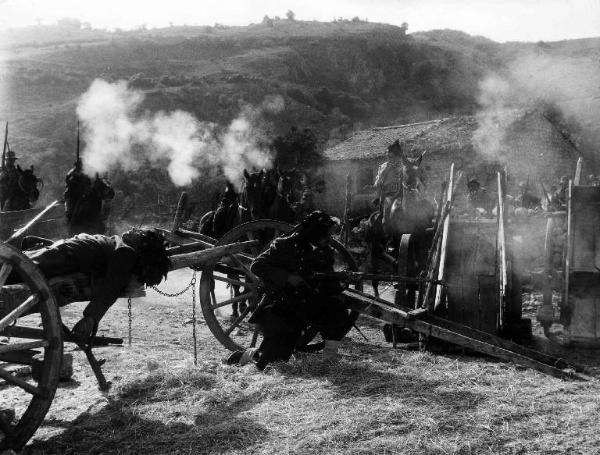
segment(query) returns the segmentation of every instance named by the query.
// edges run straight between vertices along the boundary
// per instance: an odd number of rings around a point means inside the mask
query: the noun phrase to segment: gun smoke
[[[228,180],[240,186],[244,168],[270,168],[272,159],[270,152],[261,145],[265,143],[261,122],[263,112],[278,113],[284,108],[283,97],[276,95],[268,96],[259,107],[247,106],[242,108],[239,116],[223,129],[214,123],[200,121],[189,112],[181,111],[149,113],[140,111],[146,95],[140,91],[130,89],[125,80],[112,83],[97,78],[79,100],[77,114],[82,122],[85,145],[82,155],[84,170],[87,174],[102,173],[118,167],[127,171],[134,171],[149,162],[153,167],[166,165],[169,176],[176,186],[188,185],[199,176],[201,168],[219,166]]]
[[[531,54],[517,56],[508,66],[508,70],[500,74],[490,74],[479,83],[479,98],[478,127],[473,137],[473,145],[476,151],[491,159],[501,161],[507,130],[522,112],[537,108],[542,109],[549,106],[559,110],[563,117],[576,122],[582,129],[583,134],[590,136],[597,134],[594,129],[600,121],[600,63],[591,59],[574,56],[567,58],[545,53]]]

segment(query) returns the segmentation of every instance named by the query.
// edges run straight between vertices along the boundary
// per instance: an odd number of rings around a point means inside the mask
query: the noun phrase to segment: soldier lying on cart
[[[83,317],[73,328],[73,334],[85,343],[96,334],[100,320],[121,295],[133,277],[142,285],[152,286],[159,284],[169,271],[170,261],[167,255],[165,239],[161,232],[151,229],[132,229],[119,236],[113,236],[82,234],[53,243],[44,239],[27,237],[22,241],[25,248],[34,243],[38,248],[41,240],[46,246],[24,252],[36,264],[47,279],[77,273],[82,273],[91,277],[92,298],[84,310]],[[19,277],[13,277],[12,282],[16,281]]]
[[[306,217],[290,234],[276,238],[269,247],[253,261],[250,270],[261,279],[266,293],[258,308],[253,314],[249,322],[257,324],[263,333],[263,340],[259,347],[233,352],[227,360],[228,364],[244,364],[255,362],[258,369],[262,370],[271,362],[289,360],[303,332],[309,325],[320,332],[325,342],[324,357],[333,360],[337,358],[337,351],[341,340],[353,326],[354,320],[346,306],[335,297],[344,290],[337,279],[313,282],[310,277],[315,272],[333,272],[334,253],[329,244],[331,235],[338,226],[333,219],[321,211],[315,211]]]

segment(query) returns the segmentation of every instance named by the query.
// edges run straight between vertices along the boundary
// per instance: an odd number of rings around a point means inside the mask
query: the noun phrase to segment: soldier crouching
[[[280,237],[274,240],[267,250],[257,257],[251,265],[251,271],[261,279],[265,292],[262,302],[252,316],[250,322],[258,325],[263,335],[263,340],[258,348],[234,352],[227,360],[228,364],[244,364],[254,361],[259,370],[263,370],[271,362],[289,360],[304,330],[309,326],[319,332],[325,341],[324,358],[334,360],[338,357],[337,351],[341,340],[353,326],[354,320],[349,311],[337,297],[343,289],[338,280],[324,281],[313,281],[310,276],[315,272],[326,272],[333,271],[334,259],[334,250],[329,244],[331,237],[337,226],[331,217],[320,211],[316,211],[307,216],[294,230],[290,235]]]

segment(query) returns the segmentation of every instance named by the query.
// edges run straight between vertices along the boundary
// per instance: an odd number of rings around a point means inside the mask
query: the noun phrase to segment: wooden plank
[[[19,343],[12,343],[0,345],[0,354],[9,353],[7,352],[23,351],[31,349],[43,347],[47,347],[50,343],[46,340],[38,340],[38,341]]]
[[[425,335],[430,336],[504,360],[530,367],[559,378],[571,378],[584,379],[569,372],[565,372],[555,366],[560,364],[560,360],[538,353],[534,356],[523,347],[518,348],[516,344],[468,327],[454,324],[447,320],[442,324],[436,323],[439,319],[427,314],[421,318],[407,318],[406,313],[388,304],[383,304],[367,297],[363,297],[351,292],[345,291],[344,296],[347,304],[351,309],[378,319],[403,327],[409,328]]]
[[[447,250],[448,237],[448,233],[450,221],[450,212],[444,221],[444,223],[440,251],[440,255],[438,275],[437,279],[442,282],[445,277],[445,266]],[[454,163],[452,163],[450,170],[450,175],[448,185],[447,202],[449,202],[451,211],[453,190],[454,184]],[[434,310],[441,304],[442,298],[443,288],[441,285],[437,285],[434,306]]]
[[[58,200],[55,200],[37,215],[32,219],[24,226],[14,233],[10,238],[6,240],[6,243],[12,243],[20,238],[31,228],[38,222],[42,220],[42,218],[58,204]]]
[[[28,298],[16,308],[0,320],[0,331],[4,330],[7,327],[12,324],[15,320],[35,306],[38,303],[39,299],[37,295],[33,295]]]
[[[570,306],[569,299],[569,291],[570,279],[571,265],[573,258],[573,219],[572,196],[572,191],[573,185],[572,181],[569,181],[567,196],[567,235],[565,259],[564,282],[563,292],[561,306],[561,314],[568,314]]]
[[[13,268],[11,264],[7,263],[4,263],[0,269],[0,288],[5,285],[6,280],[12,271]]]
[[[178,204],[176,209],[172,226],[171,231],[173,234],[177,231],[184,220],[183,219],[188,203],[188,196],[187,192],[182,192],[179,199]]]
[[[573,180],[573,184],[579,187],[581,180],[582,166],[583,162],[583,158],[579,157],[577,161],[574,179]]]
[[[171,263],[171,270],[194,266],[201,266],[214,261],[218,260],[224,256],[228,256],[232,254],[240,253],[249,248],[258,246],[260,242],[256,240],[249,241],[214,247],[200,251],[190,253],[174,255],[170,257]]]
[[[28,382],[11,374],[4,369],[0,367],[0,377],[10,384],[18,386],[27,392],[33,395],[38,396],[46,396],[46,393],[40,388],[28,383]]]

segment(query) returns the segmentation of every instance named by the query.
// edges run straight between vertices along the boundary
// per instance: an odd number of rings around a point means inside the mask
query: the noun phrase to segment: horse
[[[75,235],[80,233],[99,234],[103,234],[106,232],[105,219],[106,215],[103,211],[103,203],[114,198],[115,193],[107,179],[101,178],[97,173],[94,180],[84,189],[78,194],[73,195],[74,201],[68,201],[72,204],[73,210],[68,220],[70,235]]]
[[[218,206],[215,210],[207,212],[201,219],[199,223],[199,232],[212,237],[218,239],[234,227],[252,219],[250,212],[245,207],[240,204],[240,198],[233,185],[229,182],[227,182],[225,191],[222,199]]]
[[[34,203],[38,200],[40,193],[37,185],[43,185],[43,181],[34,174],[34,166],[32,165],[27,169],[22,169],[18,164],[16,167],[16,184],[12,188],[4,187],[0,191],[3,195],[2,200],[2,209],[5,211],[26,210],[31,208]]]
[[[425,178],[424,174],[420,167],[424,153],[416,158],[408,158],[402,153],[401,157],[400,176],[401,184],[398,192],[385,198],[380,204],[380,210],[369,217],[370,229],[368,235],[370,239],[372,259],[373,264],[389,263],[391,259],[386,250],[387,242],[393,242],[395,252],[404,234],[411,234],[412,249],[409,253],[408,263],[411,273],[415,273],[424,266],[427,252],[427,239],[435,214],[435,205],[424,196]],[[414,299],[415,289],[413,285],[409,289],[408,299]],[[373,287],[377,294],[377,283],[373,282]]]
[[[244,197],[253,219],[267,218],[290,223],[296,222],[294,210],[292,206],[294,197],[294,190],[298,174],[294,169],[287,171],[282,171],[277,169],[266,171],[261,171],[251,174],[244,170],[245,185],[244,188]]]

